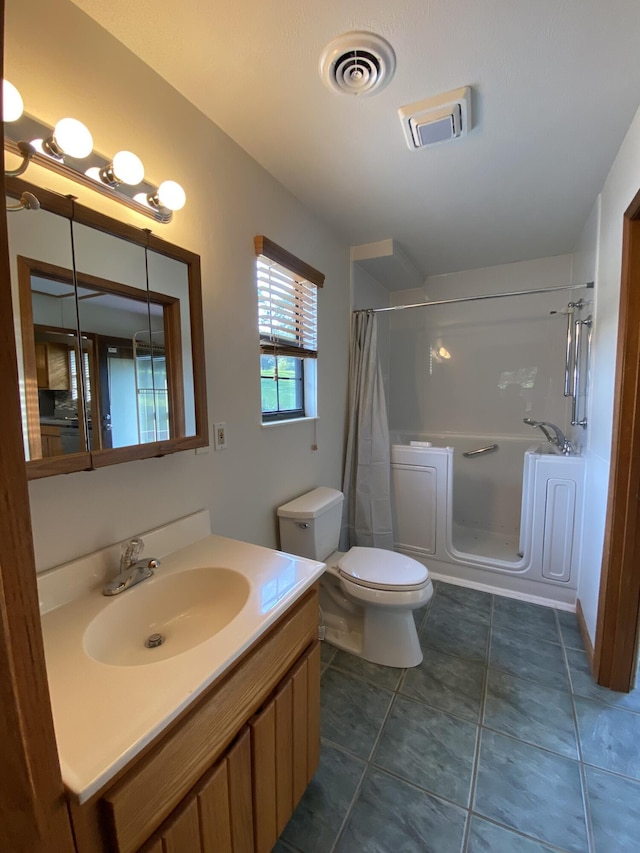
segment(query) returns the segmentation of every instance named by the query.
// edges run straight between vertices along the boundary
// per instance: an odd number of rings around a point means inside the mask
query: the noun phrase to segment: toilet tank
[[[325,487],[319,487],[279,507],[277,511],[279,521],[280,539],[280,546],[282,550],[296,555],[322,561],[338,548],[342,516],[343,494],[338,490]]]

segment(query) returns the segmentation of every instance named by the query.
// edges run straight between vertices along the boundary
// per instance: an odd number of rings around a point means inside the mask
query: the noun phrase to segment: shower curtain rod
[[[528,295],[579,289],[594,287],[594,282],[588,282],[583,284],[577,284],[518,291],[454,298],[442,300],[393,306],[382,308],[356,309],[353,313],[357,314],[362,313],[378,313],[456,303],[475,301],[512,296]]]

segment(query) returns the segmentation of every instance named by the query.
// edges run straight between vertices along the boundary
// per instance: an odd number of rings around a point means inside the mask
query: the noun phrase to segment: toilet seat
[[[429,573],[425,566],[411,558],[399,553],[377,548],[355,546],[337,562],[338,573],[347,581],[371,589],[391,592],[398,591],[407,592],[421,590],[429,583]]]

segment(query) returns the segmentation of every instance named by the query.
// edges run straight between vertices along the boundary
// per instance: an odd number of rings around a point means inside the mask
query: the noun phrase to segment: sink
[[[202,567],[163,576],[159,574],[116,596],[88,625],[83,638],[85,652],[96,661],[113,666],[141,666],[164,660],[183,653],[206,641],[229,624],[242,609],[249,597],[250,585],[245,576],[233,570],[219,567]],[[160,644],[149,648],[145,643],[154,635],[160,635]],[[154,636],[150,645],[159,640]]]

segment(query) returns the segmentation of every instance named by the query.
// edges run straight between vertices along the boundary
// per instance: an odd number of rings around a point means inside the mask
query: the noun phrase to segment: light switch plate
[[[227,445],[226,440],[226,423],[222,422],[214,423],[214,446],[215,450],[221,450],[226,449]]]

